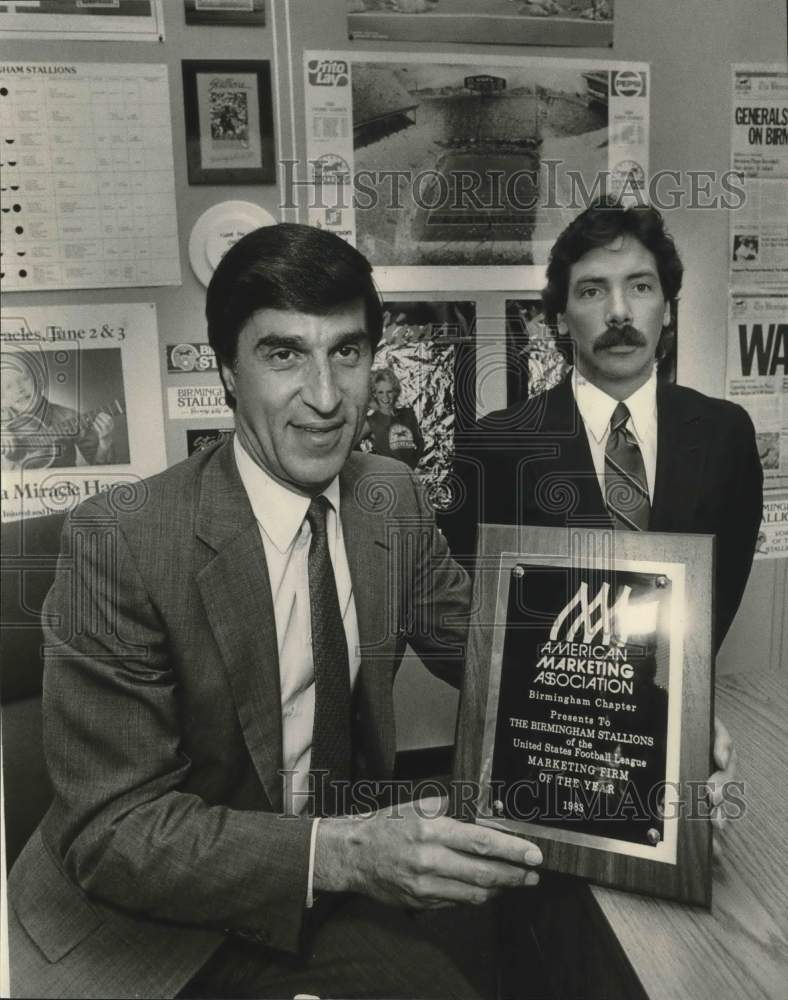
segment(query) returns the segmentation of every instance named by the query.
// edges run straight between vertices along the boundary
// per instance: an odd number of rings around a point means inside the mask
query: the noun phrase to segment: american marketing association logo
[[[583,643],[592,643],[600,633],[602,645],[626,644],[634,627],[635,632],[652,631],[656,626],[658,602],[641,602],[636,607],[630,605],[631,587],[624,585],[612,603],[609,582],[604,582],[593,599],[589,599],[588,585],[584,580],[577,591],[554,620],[550,633],[550,640],[555,641],[562,637],[570,641],[578,639]]]

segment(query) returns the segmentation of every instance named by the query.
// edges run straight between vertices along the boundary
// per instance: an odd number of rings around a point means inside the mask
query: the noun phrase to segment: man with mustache
[[[466,502],[445,524],[453,552],[472,554],[477,523],[591,527],[712,534],[716,536],[715,606],[716,610],[715,650],[719,647],[737,611],[751,566],[762,510],[762,474],[751,419],[741,407],[678,385],[657,384],[656,365],[672,337],[670,306],[680,291],[684,267],[657,209],[602,200],[585,210],[561,233],[551,251],[542,298],[546,319],[573,348],[575,365],[562,383],[543,394],[484,417],[458,449],[456,468],[465,485]]]
[[[712,534],[716,537],[714,595],[715,619],[714,650],[718,650],[737,611],[751,567],[762,511],[762,475],[752,423],[743,408],[685,387],[657,382],[656,364],[673,336],[670,307],[681,289],[683,265],[657,209],[604,200],[589,207],[560,234],[551,251],[542,297],[546,320],[573,349],[574,365],[563,382],[542,394],[486,416],[458,444],[455,469],[463,484],[459,508],[442,524],[456,558],[473,554],[478,523]],[[714,829],[723,826],[722,787],[732,776],[736,758],[726,728],[715,720],[714,771],[708,781]],[[642,697],[639,711],[656,722],[665,712],[664,692],[656,688]]]

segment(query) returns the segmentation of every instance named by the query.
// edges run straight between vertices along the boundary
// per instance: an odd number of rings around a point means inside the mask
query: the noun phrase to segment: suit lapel
[[[395,566],[389,540],[386,536],[387,509],[379,503],[385,499],[389,486],[379,475],[363,476],[360,456],[353,453],[350,457],[340,477],[340,500],[343,534],[352,582],[358,622],[361,657],[358,682],[368,718],[373,722],[385,754],[385,743],[394,730],[391,668],[394,662],[393,647],[396,642],[399,607],[399,594],[389,586]],[[391,485],[395,490],[399,484],[395,481]]]
[[[657,463],[650,529],[666,531],[692,531],[698,501],[705,450],[703,446],[703,421],[693,402],[692,397],[681,392],[678,387],[660,385],[657,392]]]
[[[214,551],[214,556],[200,572],[197,579],[207,616],[223,658],[246,743],[259,777],[273,808],[282,807],[282,780],[277,772],[282,766],[281,704],[277,642],[273,603],[263,547],[257,524],[236,467],[231,440],[217,450],[204,472],[196,528],[197,536]]]

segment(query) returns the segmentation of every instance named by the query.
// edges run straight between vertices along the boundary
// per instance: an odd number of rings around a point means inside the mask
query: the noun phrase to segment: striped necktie
[[[609,434],[605,451],[605,500],[607,508],[613,518],[615,527],[642,531],[648,529],[650,510],[650,503],[644,461],[636,439],[631,431],[625,427],[631,415],[625,403],[619,402],[612,416]]]
[[[316,798],[316,813],[335,816],[342,811],[342,788],[332,783],[349,782],[351,767],[351,699],[348,649],[337,592],[335,576],[328,547],[326,517],[330,502],[322,495],[312,500],[306,515],[312,532],[308,561],[312,646],[315,686],[315,708],[312,743],[311,768],[315,778]]]

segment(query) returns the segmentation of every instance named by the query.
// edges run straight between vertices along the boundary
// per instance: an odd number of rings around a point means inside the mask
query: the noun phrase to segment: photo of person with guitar
[[[85,412],[52,400],[47,365],[33,353],[8,351],[0,355],[0,466],[4,471],[85,466],[100,466],[128,462],[128,443],[118,448],[118,426],[125,428],[123,401],[116,398],[101,406]],[[58,381],[72,381],[59,372]]]

